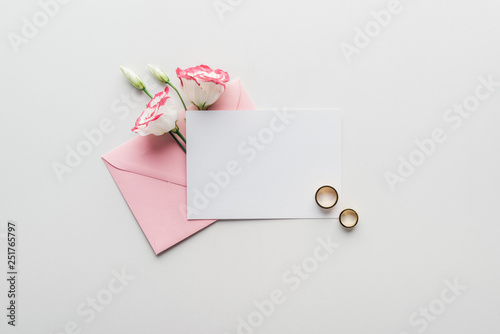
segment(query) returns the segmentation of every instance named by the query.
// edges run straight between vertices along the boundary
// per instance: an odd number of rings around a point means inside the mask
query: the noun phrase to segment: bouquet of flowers
[[[146,94],[149,98],[147,105],[133,126],[132,131],[138,135],[103,155],[102,159],[154,251],[157,255],[216,222],[212,219],[187,220],[187,177],[186,140],[185,110],[255,110],[255,107],[239,79],[229,80],[229,75],[224,71],[204,65],[183,69],[177,68],[176,73],[179,81],[173,82],[165,72],[156,66],[148,65],[149,70],[156,79],[165,85],[164,89],[150,93],[142,79],[129,69],[121,67],[123,73],[131,85]]]
[[[146,108],[137,119],[132,131],[142,136],[151,135],[159,136],[169,133],[175,140],[180,147],[186,152],[184,145],[188,142],[185,137],[180,131],[177,122],[179,113],[178,109],[178,105],[170,95],[169,86],[173,89],[180,100],[185,110],[187,110],[186,104],[183,98],[166,73],[158,67],[149,64],[148,67],[153,76],[159,81],[167,85],[165,89],[152,96],[139,76],[129,69],[122,66],[120,68],[122,72],[132,86],[145,93],[150,99]],[[182,89],[188,100],[200,110],[205,110],[219,99],[220,95],[225,91],[226,85],[229,81],[229,76],[227,72],[219,69],[214,70],[206,65],[199,65],[199,66],[188,68],[184,70],[177,68],[176,73],[180,81]]]

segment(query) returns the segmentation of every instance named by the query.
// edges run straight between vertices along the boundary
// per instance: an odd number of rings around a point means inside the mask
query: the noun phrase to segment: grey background
[[[246,318],[257,310],[252,302],[267,299],[275,288],[284,292],[286,298],[254,333],[438,333],[496,333],[500,330],[498,217],[499,159],[498,155],[500,91],[495,92],[455,130],[442,119],[446,110],[473,94],[479,83],[478,77],[491,75],[500,82],[499,2],[491,0],[401,1],[403,10],[349,63],[340,48],[342,42],[353,44],[356,27],[362,29],[374,19],[369,12],[387,8],[388,1],[230,1],[234,6],[220,18],[212,0],[180,1],[69,1],[16,52],[9,41],[9,33],[21,34],[24,16],[30,21],[42,10],[37,0],[3,2],[0,14],[0,79],[2,127],[0,142],[0,248],[4,260],[7,218],[19,222],[19,272],[18,327],[11,328],[2,314],[1,333],[237,333],[238,317]],[[258,109],[283,108],[343,108],[346,112],[343,119],[343,199],[338,205],[355,207],[362,219],[351,234],[342,230],[336,220],[250,221],[221,221],[159,256],[155,256],[99,156],[135,136],[129,131],[147,99],[134,92],[119,72],[118,65],[126,65],[147,79],[146,63],[160,64],[175,80],[174,69],[205,63],[241,79]],[[443,129],[448,139],[392,192],[383,175],[388,171],[396,172],[400,155],[406,158],[416,149],[415,140],[427,138],[436,127]],[[105,117],[111,120],[115,128],[60,183],[50,164],[64,161],[68,146],[74,149],[85,137],[81,131],[95,129]],[[329,237],[340,246],[294,292],[281,277],[313,254],[319,239]],[[124,270],[134,279],[90,320],[76,311],[87,299],[105,296],[114,272]],[[425,327],[408,322],[413,313],[438,304],[447,279],[467,287]],[[121,95],[134,97],[137,105],[114,112]],[[0,305],[6,305],[6,280],[0,280]],[[79,330],[70,330],[74,321]],[[152,91],[161,86],[149,84]]]

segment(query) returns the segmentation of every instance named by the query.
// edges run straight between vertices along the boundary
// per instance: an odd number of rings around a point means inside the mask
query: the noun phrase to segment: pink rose
[[[219,69],[214,70],[204,64],[196,67],[188,68],[184,70],[177,68],[176,73],[181,82],[181,85],[184,92],[193,104],[197,106],[199,110],[204,110],[217,101],[220,96],[225,90],[226,86],[225,85],[229,80],[229,76],[227,72]]]
[[[157,136],[162,135],[176,128],[177,127],[176,123],[178,119],[178,111],[175,102],[168,96],[169,90],[168,85],[164,91],[159,92],[150,101],[145,109],[137,120],[132,131],[137,133],[142,136],[152,134]]]

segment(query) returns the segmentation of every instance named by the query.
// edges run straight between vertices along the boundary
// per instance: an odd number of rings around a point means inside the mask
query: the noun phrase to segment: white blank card
[[[315,194],[318,188],[324,185],[332,185],[341,194],[341,112],[337,110],[316,110],[202,111],[187,111],[187,219],[245,219],[338,218],[338,209],[324,210],[315,203]]]

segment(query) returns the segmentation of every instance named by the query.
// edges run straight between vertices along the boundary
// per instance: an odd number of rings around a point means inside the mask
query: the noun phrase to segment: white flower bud
[[[150,64],[147,64],[148,68],[155,78],[161,82],[166,83],[170,82],[169,78],[165,72],[159,68],[154,66]]]
[[[120,66],[120,68],[124,76],[126,77],[130,84],[136,88],[141,91],[145,89],[145,85],[144,84],[138,75],[137,75],[129,69],[122,66]]]

